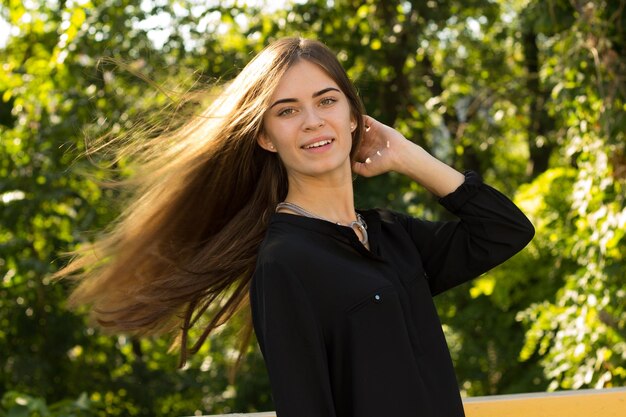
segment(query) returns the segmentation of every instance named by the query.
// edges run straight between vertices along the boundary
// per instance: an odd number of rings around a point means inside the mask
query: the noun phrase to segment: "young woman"
[[[393,129],[365,115],[356,91],[333,53],[317,41],[289,38],[274,42],[252,60],[207,111],[179,130],[163,137],[147,154],[138,180],[137,197],[107,237],[77,257],[60,275],[67,275],[88,267],[72,297],[75,303],[90,303],[99,322],[115,330],[145,334],[179,327],[183,354],[196,351],[209,332],[250,301],[254,327],[268,370],[279,417],[463,416],[462,405],[449,353],[431,297],[477,276],[512,256],[529,242],[534,232],[532,225],[510,200],[486,184],[473,172],[460,173],[436,159]],[[390,171],[407,175],[440,198],[440,203],[460,219],[453,222],[428,222],[384,209],[354,210],[352,173],[369,177]],[[187,333],[209,309],[211,318],[195,346],[187,348]]]

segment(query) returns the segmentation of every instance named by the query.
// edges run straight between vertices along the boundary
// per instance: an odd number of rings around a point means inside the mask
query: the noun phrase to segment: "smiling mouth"
[[[335,139],[326,139],[328,140],[323,140],[304,146],[302,146],[302,149],[311,149],[318,148],[324,146],[325,146],[333,142],[334,142]]]

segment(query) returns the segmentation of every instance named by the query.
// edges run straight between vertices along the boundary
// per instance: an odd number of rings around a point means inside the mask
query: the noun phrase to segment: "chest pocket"
[[[405,349],[407,353],[412,351],[420,354],[422,350],[419,341],[415,332],[410,332],[406,326],[410,326],[396,290],[393,286],[385,286],[371,292],[346,310],[350,336],[353,344],[369,346],[388,355]]]
[[[347,307],[345,311],[348,315],[352,315],[360,310],[369,306],[376,306],[381,304],[384,302],[393,302],[393,300],[398,303],[398,297],[392,285],[387,285],[372,291],[351,305]]]

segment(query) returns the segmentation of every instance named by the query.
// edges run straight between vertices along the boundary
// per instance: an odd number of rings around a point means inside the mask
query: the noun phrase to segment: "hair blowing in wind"
[[[351,110],[357,122],[351,157],[355,154],[363,129],[362,119],[363,107],[356,91],[333,53],[320,42],[288,37],[274,42],[257,55],[209,106],[173,132],[167,132],[145,143],[127,146],[122,152],[133,157],[135,176],[130,180],[132,197],[117,220],[99,240],[75,252],[69,264],[55,274],[56,278],[71,277],[79,281],[70,298],[70,305],[90,305],[93,318],[108,331],[144,335],[174,332],[181,347],[181,366],[188,355],[197,352],[211,331],[225,322],[248,303],[248,286],[255,267],[258,248],[263,239],[271,213],[287,193],[287,176],[279,157],[258,147],[257,138],[263,127],[263,116],[273,92],[282,75],[296,62],[303,59],[319,65],[333,78],[349,99]],[[201,334],[192,344],[188,342],[189,330],[198,326]]]

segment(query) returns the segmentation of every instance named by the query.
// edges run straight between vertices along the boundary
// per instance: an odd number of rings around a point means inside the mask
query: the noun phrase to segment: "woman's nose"
[[[312,130],[321,127],[325,124],[324,120],[318,112],[312,109],[307,111],[306,112],[303,126],[305,130]]]

